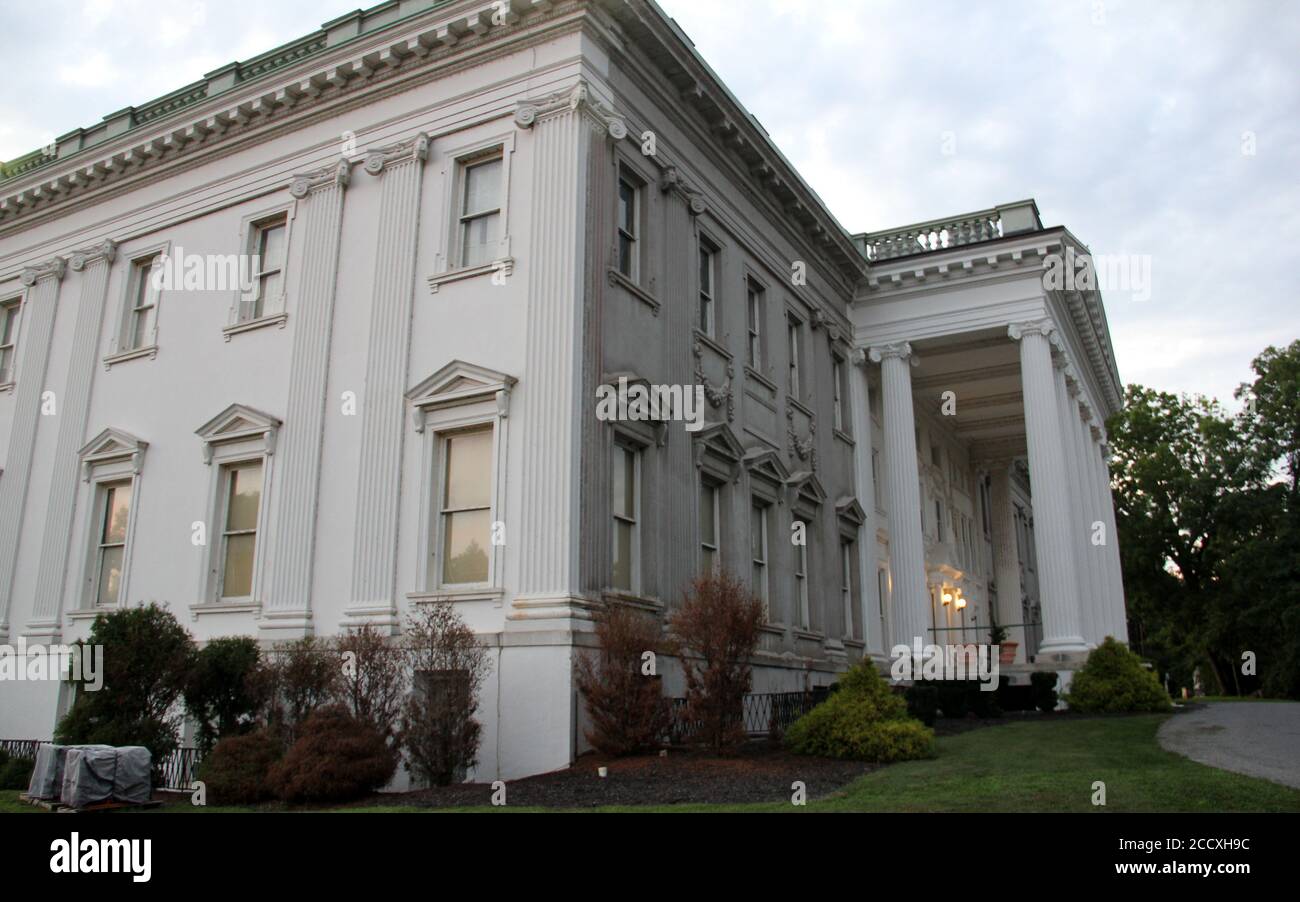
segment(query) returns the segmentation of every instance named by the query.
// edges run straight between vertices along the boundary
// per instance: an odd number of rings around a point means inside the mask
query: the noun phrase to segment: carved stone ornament
[[[369,150],[366,154],[363,166],[367,173],[374,176],[380,175],[387,167],[408,162],[424,162],[428,156],[430,140],[427,134],[420,133],[405,141]]]
[[[21,275],[21,282],[26,287],[33,287],[38,280],[49,277],[53,277],[57,280],[62,280],[66,272],[67,262],[63,257],[55,257],[51,259],[24,269]]]
[[[70,256],[69,263],[74,272],[81,272],[91,263],[101,260],[110,264],[116,259],[117,245],[113,240],[106,240],[93,247],[75,252]]]
[[[524,103],[516,111],[514,118],[516,126],[522,129],[530,129],[542,118],[567,111],[583,111],[615,141],[622,140],[628,136],[628,130],[625,122],[605,105],[592,98],[590,89],[585,81],[580,81],[568,91],[554,93],[543,99]]]
[[[290,193],[294,198],[301,199],[307,196],[316,189],[333,185],[345,189],[350,183],[351,162],[345,158],[341,158],[337,163],[306,173],[293,176],[290,185]]]

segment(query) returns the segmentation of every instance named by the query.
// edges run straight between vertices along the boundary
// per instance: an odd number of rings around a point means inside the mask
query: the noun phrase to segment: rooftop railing
[[[908,256],[981,243],[1019,232],[1041,229],[1036,207],[1032,199],[958,216],[918,223],[886,231],[857,235],[855,241],[870,262],[876,263]]]

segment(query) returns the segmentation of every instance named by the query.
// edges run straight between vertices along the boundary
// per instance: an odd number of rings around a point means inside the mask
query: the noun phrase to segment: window
[[[710,337],[715,337],[715,294],[717,253],[716,249],[702,239],[699,246],[699,305],[697,326],[701,332]]]
[[[458,210],[460,251],[459,265],[466,268],[490,264],[497,256],[501,241],[502,221],[504,164],[500,149],[495,149],[491,156],[467,160],[462,164],[461,183],[462,187]]]
[[[133,489],[132,481],[100,485],[98,539],[95,555],[95,605],[114,606],[119,602]]]
[[[945,534],[944,531],[943,508],[942,501],[937,499],[934,501],[935,519],[934,523],[935,529],[935,536],[938,541],[943,542]]]
[[[805,540],[805,544],[794,546],[795,563],[794,574],[794,601],[797,607],[796,614],[798,625],[805,629],[809,629],[810,621],[808,582],[808,553],[807,542],[811,541],[808,531],[808,524],[802,523]]]
[[[132,262],[130,279],[129,302],[121,350],[126,351],[142,349],[155,343],[159,292],[154,277],[155,268],[161,266],[161,258],[151,255]]]
[[[941,453],[941,449],[939,445],[931,444],[931,461],[933,466],[940,469],[942,460]]]
[[[879,478],[879,458],[880,454],[879,450],[873,448],[871,454],[871,470],[873,493],[876,508],[883,511]]]
[[[625,168],[621,168],[618,186],[618,219],[617,228],[618,272],[634,282],[639,280],[639,270],[638,249],[641,194],[639,184]]]
[[[845,404],[847,393],[845,389],[845,376],[846,370],[843,359],[838,356],[833,356],[833,410],[834,428],[842,432],[848,432],[848,419],[846,415]]]
[[[854,633],[853,620],[852,586],[853,554],[854,542],[845,539],[840,541],[841,557],[841,598],[843,617],[844,637],[853,637]]]
[[[614,450],[611,486],[613,525],[613,566],[612,585],[616,589],[632,592],[636,590],[639,564],[639,495],[638,484],[640,465],[640,454],[636,450],[616,444]]]
[[[720,562],[718,539],[719,533],[719,498],[720,492],[717,486],[704,481],[700,488],[699,528],[701,551],[701,573],[710,574],[718,570]]]
[[[488,583],[492,527],[491,512],[493,438],[491,429],[447,435],[443,441],[443,451],[440,457],[442,469],[440,483],[441,506],[439,515],[441,579],[443,585],[467,585]]]
[[[221,542],[221,580],[218,594],[220,598],[246,598],[251,596],[263,479],[263,466],[260,460],[227,465],[223,469],[224,483]]]
[[[763,362],[762,345],[762,325],[764,313],[764,290],[752,280],[747,280],[747,327],[748,331],[747,364],[756,371],[761,370]]]
[[[752,591],[761,599],[770,619],[770,610],[768,576],[768,506],[756,501],[751,508],[751,527]]]
[[[256,260],[253,276],[252,293],[241,302],[238,318],[239,323],[261,318],[279,307],[284,291],[284,278],[287,238],[287,214],[281,214],[252,223],[249,247]]]
[[[790,315],[787,320],[788,347],[789,365],[788,392],[790,397],[797,400],[801,399],[800,376],[800,352],[802,324],[796,317]]]
[[[878,609],[881,641],[880,648],[888,647],[889,641],[886,612],[890,590],[888,569],[878,568]]]
[[[11,299],[0,304],[0,384],[11,383],[14,379],[16,360],[15,348],[18,331],[18,322],[21,304],[19,299]]]

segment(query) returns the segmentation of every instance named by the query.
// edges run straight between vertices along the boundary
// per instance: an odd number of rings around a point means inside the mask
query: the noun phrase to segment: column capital
[[[365,155],[363,167],[368,174],[378,176],[391,166],[409,162],[422,163],[427,160],[430,144],[428,134],[419,133],[407,140],[369,150]]]
[[[1050,340],[1057,332],[1055,324],[1051,319],[1045,318],[1038,320],[1025,321],[1013,323],[1008,326],[1008,336],[1015,341],[1020,341],[1024,336],[1040,335]]]
[[[1102,428],[1094,423],[1090,425],[1091,433],[1094,441],[1104,448],[1105,442],[1105,437]]]
[[[1076,370],[1067,361],[1063,361],[1057,365],[1063,372],[1066,387],[1069,397],[1073,398],[1081,395],[1081,390],[1080,381]]]
[[[346,157],[342,157],[335,163],[306,173],[293,175],[290,184],[290,192],[293,197],[300,199],[321,188],[335,186],[341,189],[347,187],[350,182],[351,163]]]
[[[109,264],[115,260],[117,249],[117,243],[111,240],[105,240],[96,246],[74,252],[69,259],[69,265],[74,272],[82,272],[88,264],[101,260]]]
[[[514,116],[515,125],[521,129],[530,129],[541,119],[558,113],[582,111],[592,119],[594,124],[604,129],[610,138],[619,141],[629,136],[625,121],[602,103],[592,98],[590,89],[586,81],[580,80],[569,90],[554,93],[544,98],[523,103],[517,109]]]
[[[905,341],[891,344],[870,347],[867,353],[871,362],[879,363],[886,359],[895,358],[910,362],[914,366],[919,365],[919,359],[914,355],[911,343]]]
[[[67,261],[62,257],[56,256],[47,261],[25,268],[21,275],[21,283],[26,287],[33,287],[40,279],[51,278],[61,281],[66,272]]]

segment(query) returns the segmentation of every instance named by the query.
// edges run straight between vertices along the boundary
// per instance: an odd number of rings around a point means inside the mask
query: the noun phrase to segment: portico
[[[1127,641],[1123,594],[1109,485],[1104,419],[1120,406],[1119,384],[1099,295],[1094,292],[1064,292],[1046,289],[1041,274],[1055,254],[1086,251],[1064,228],[1043,229],[1032,200],[977,214],[857,238],[872,264],[872,275],[854,300],[853,319],[871,399],[879,398],[879,440],[861,452],[875,457],[879,495],[877,529],[886,543],[890,579],[887,647],[922,642],[987,642],[992,621],[1007,627],[1006,641],[1017,643],[1016,662],[1069,668],[1109,635]]]

